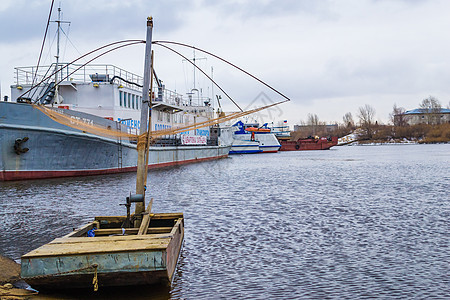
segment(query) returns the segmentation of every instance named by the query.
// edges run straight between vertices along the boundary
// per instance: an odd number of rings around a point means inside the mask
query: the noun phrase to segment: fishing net
[[[63,125],[85,132],[92,134],[109,138],[122,138],[137,139],[143,137],[147,137],[147,133],[142,136],[127,132],[122,131],[120,124],[114,128],[110,126],[102,126],[81,118],[72,115],[66,114],[49,107],[34,104],[33,107],[46,115],[53,120]],[[169,135],[173,135],[184,132],[189,130],[193,130],[211,126],[222,123],[248,115],[274,106],[286,102],[286,100],[249,110],[240,112],[235,112],[227,114],[201,122],[194,123],[184,126],[177,126],[167,129],[148,132],[149,138],[154,140]]]

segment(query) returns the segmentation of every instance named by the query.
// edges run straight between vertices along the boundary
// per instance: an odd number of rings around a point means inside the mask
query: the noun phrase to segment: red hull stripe
[[[0,181],[35,179],[54,178],[59,177],[82,176],[96,175],[111,174],[119,173],[136,171],[138,167],[127,167],[122,169],[117,168],[96,170],[90,170],[56,171],[6,171],[0,172]],[[180,161],[171,162],[155,164],[149,165],[149,169],[156,169],[192,163],[216,159],[227,157],[229,155],[224,155],[212,157],[202,158]]]

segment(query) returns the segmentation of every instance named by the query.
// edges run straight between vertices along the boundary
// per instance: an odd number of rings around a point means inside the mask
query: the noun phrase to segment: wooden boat
[[[158,284],[171,284],[184,237],[184,222],[182,213],[157,213],[147,215],[150,220],[146,234],[138,234],[139,228],[121,228],[128,218],[124,216],[105,216],[95,217],[94,221],[80,228],[65,236],[54,240],[22,256],[21,261],[22,270],[21,277],[34,288],[40,290],[56,289],[97,288],[95,287]],[[94,228],[95,237],[89,237],[88,233]]]
[[[128,197],[125,205],[127,209],[127,215],[120,217],[97,217],[90,223],[61,238],[56,239],[26,254],[21,257],[21,277],[35,289],[59,289],[92,288],[96,291],[99,286],[113,286],[140,285],[158,283],[171,283],[178,259],[184,237],[183,213],[167,214],[151,214],[152,199],[145,210],[145,195],[147,176],[150,139],[147,130],[151,126],[141,126],[137,146],[138,156],[136,186],[136,194]],[[141,109],[141,124],[149,124],[149,110],[152,104],[149,98],[149,93],[152,89],[151,83],[153,75],[153,56],[151,50],[151,41],[153,24],[152,19],[148,17],[145,58],[143,94]],[[136,203],[134,215],[130,213],[131,203]]]

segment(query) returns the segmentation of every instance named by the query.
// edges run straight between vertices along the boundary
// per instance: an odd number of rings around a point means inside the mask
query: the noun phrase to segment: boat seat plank
[[[91,238],[96,242],[68,243],[49,243],[38,248],[22,256],[22,258],[30,259],[35,257],[52,256],[83,255],[90,254],[112,253],[121,252],[159,250],[165,250],[171,241],[171,238],[151,239],[123,240],[104,240],[100,238]],[[73,240],[78,238],[69,238]]]
[[[183,213],[151,213],[150,215],[151,219],[159,220],[160,219],[172,219],[183,218]],[[96,216],[95,219],[97,221],[120,222],[122,222],[126,220],[126,216]]]
[[[95,234],[96,236],[115,235],[122,235],[123,231],[122,232],[122,228],[113,228],[109,229],[99,229],[95,230]],[[172,227],[152,227],[147,229],[147,234],[167,233],[171,233]],[[136,235],[138,231],[138,228],[125,228],[125,234],[128,235]]]
[[[173,237],[171,233],[160,233],[158,234],[150,234],[138,236],[139,235],[125,235],[103,236],[90,237],[62,238],[56,238],[48,244],[64,244],[85,243],[94,243],[108,241],[112,242],[125,241],[148,241],[154,239],[161,239]]]

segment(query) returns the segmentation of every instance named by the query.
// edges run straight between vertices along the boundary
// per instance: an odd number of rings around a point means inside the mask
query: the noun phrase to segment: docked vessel
[[[143,77],[112,65],[89,64],[83,65],[59,62],[59,47],[58,45],[57,62],[49,66],[15,67],[15,82],[11,87],[11,102],[0,102],[0,181],[105,174],[132,171],[136,170],[136,136],[140,128],[140,114],[142,103],[142,95]],[[165,136],[151,142],[149,164],[150,168],[164,167],[226,157],[231,146],[222,139],[218,127],[207,126]],[[187,98],[182,95],[166,89],[155,73],[155,87],[152,92],[151,129],[157,131],[186,126],[214,118],[214,111],[207,99],[194,98],[189,94]],[[122,132],[124,135],[107,135],[73,128],[72,120],[80,121],[93,128]],[[52,113],[66,116],[65,122],[60,122],[53,117]],[[59,35],[61,22],[57,22]],[[36,109],[43,106],[47,109]],[[46,76],[54,72],[54,76]]]
[[[229,153],[233,154],[264,153],[273,153],[278,152],[281,146],[276,137],[267,127],[259,127],[259,123],[243,123],[242,121],[238,121],[237,123],[233,125],[235,129],[233,137],[232,147]]]
[[[290,140],[291,136],[290,133],[290,129],[287,120],[283,120],[282,122],[279,122],[278,126],[274,126],[272,122],[272,127],[270,127],[271,133],[273,133],[279,141]],[[267,123],[262,126],[268,126]]]
[[[12,98],[16,102],[0,102],[0,180],[11,180],[90,175],[124,172],[136,170],[136,142],[131,138],[110,138],[85,132],[72,128],[67,124],[61,124],[18,96],[31,87],[32,67],[29,68],[16,68],[16,82],[11,89]],[[57,100],[47,91],[48,85],[39,89],[33,100],[37,99],[53,111],[101,128],[112,129],[131,134],[136,133],[140,129],[141,77],[111,65],[84,66],[70,78],[60,84]],[[227,157],[230,147],[219,137],[218,128],[205,127],[173,135],[165,136],[154,143],[150,148],[149,168],[163,167],[211,159]],[[213,116],[213,108],[195,102],[160,86],[156,90],[151,117],[153,130],[169,129],[176,126],[207,120]],[[94,67],[97,72],[91,74]]]
[[[291,134],[289,128],[289,126],[286,119],[277,126],[273,126],[270,128],[272,133],[275,134],[281,145],[280,151],[290,151],[313,150],[326,150],[332,147],[337,145],[338,141],[338,137],[330,137],[328,138],[315,136],[315,137],[310,136],[307,138],[301,138],[296,141],[291,141]]]
[[[280,151],[290,151],[313,150],[326,150],[332,147],[337,145],[338,139],[337,137],[332,137],[328,138],[322,137],[321,138],[317,137],[311,137],[304,139],[299,139],[296,141],[280,140],[281,146]]]

